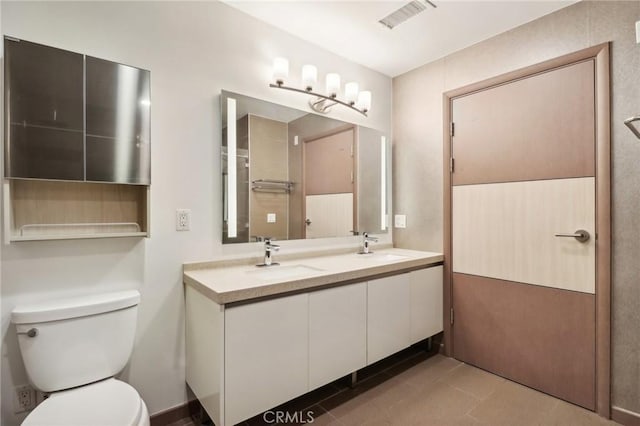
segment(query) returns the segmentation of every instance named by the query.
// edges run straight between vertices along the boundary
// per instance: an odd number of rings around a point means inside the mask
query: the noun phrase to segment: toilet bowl
[[[113,377],[124,368],[132,352],[137,318],[137,308],[140,298],[138,291],[124,291],[47,302],[16,307],[12,313],[11,318],[16,327],[21,354],[32,386],[50,395],[29,414],[22,424],[29,426],[149,426],[150,420],[146,405],[136,390],[128,384]]]
[[[146,406],[135,389],[122,381],[111,378],[102,381],[69,390],[54,393],[29,414],[22,424],[24,426],[118,426],[150,426],[149,416]]]

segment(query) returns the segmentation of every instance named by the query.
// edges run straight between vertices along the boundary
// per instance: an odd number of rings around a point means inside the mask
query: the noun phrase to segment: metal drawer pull
[[[555,234],[556,237],[571,237],[582,243],[587,242],[590,238],[590,233],[585,230],[580,229],[571,234],[565,233],[563,233]]]
[[[23,332],[17,332],[17,334],[24,334],[31,338],[36,337],[38,334],[38,329],[36,328],[32,328],[27,331]]]

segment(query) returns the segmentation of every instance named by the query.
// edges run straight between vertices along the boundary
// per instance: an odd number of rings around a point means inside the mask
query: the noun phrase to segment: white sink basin
[[[257,267],[253,270],[247,272],[247,273],[262,279],[272,280],[273,279],[284,279],[294,277],[310,275],[324,270],[304,265],[290,265],[286,266],[274,265],[275,266],[261,267]]]
[[[385,262],[391,262],[396,261],[405,260],[411,257],[403,255],[388,253],[376,253],[374,252],[369,254],[361,254],[358,256],[376,261]]]

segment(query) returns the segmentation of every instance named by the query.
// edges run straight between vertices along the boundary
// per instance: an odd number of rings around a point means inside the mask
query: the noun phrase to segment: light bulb
[[[283,84],[288,77],[289,73],[289,61],[285,58],[279,57],[274,59],[273,66],[273,77],[277,84],[279,85]]]
[[[372,99],[372,95],[370,91],[361,91],[358,96],[357,107],[365,112],[369,111],[371,109]]]
[[[307,91],[311,91],[317,82],[317,68],[313,65],[304,65],[302,69],[302,83]]]
[[[335,73],[329,73],[326,77],[326,91],[328,95],[332,97],[336,97],[340,90],[340,78],[339,74]]]
[[[345,101],[351,105],[355,104],[358,98],[358,93],[359,89],[358,84],[357,82],[350,82],[345,85]]]

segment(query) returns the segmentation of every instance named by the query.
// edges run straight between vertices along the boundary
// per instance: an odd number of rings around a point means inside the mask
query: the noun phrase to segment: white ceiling
[[[391,30],[377,21],[411,0],[357,1],[316,0],[312,1],[272,0],[223,0],[229,5],[292,34],[346,58],[393,77],[535,19],[571,4],[576,0],[534,1],[481,1],[432,0],[438,7],[428,9]]]

